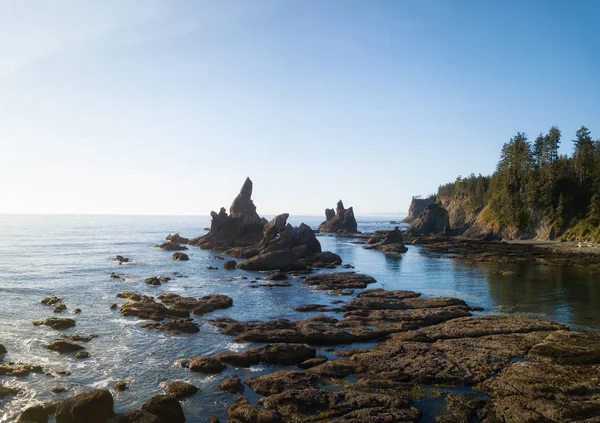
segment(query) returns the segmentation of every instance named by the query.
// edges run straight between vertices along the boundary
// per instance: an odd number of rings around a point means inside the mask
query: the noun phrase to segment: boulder
[[[189,360],[188,368],[192,371],[204,373],[209,374],[214,374],[219,373],[227,367],[221,363],[218,359],[211,357],[194,357]]]
[[[318,229],[320,232],[339,233],[357,233],[357,224],[352,207],[345,209],[341,199],[337,204],[335,212],[333,209],[326,209],[325,213],[326,215],[326,221],[321,224]]]
[[[236,268],[237,264],[238,263],[234,260],[229,260],[224,262],[223,267],[226,270],[232,270]]]
[[[169,251],[178,251],[187,250],[188,248],[177,243],[172,241],[167,241],[157,246],[159,247],[158,248]]]
[[[28,408],[23,411],[18,418],[17,422],[43,423],[48,423],[48,412],[44,408],[44,407],[40,405],[36,405]]]
[[[181,237],[179,233],[172,234],[170,234],[164,239],[167,241],[168,241],[180,244],[188,244],[190,240],[188,238],[182,237]]]
[[[446,235],[450,229],[450,224],[448,211],[439,204],[433,203],[427,206],[422,214],[418,218],[414,220],[410,227],[406,231],[406,235],[416,237],[416,236],[431,235]]]
[[[153,329],[174,334],[189,333],[197,333],[200,329],[200,325],[191,319],[184,319],[180,320],[171,320],[164,323],[154,322],[148,322],[140,324],[140,327]]]
[[[172,258],[177,261],[185,261],[189,260],[189,256],[186,254],[181,252],[177,252],[172,255]]]
[[[288,276],[285,273],[281,272],[274,272],[272,273],[271,273],[265,277],[265,280],[274,281],[288,280]]]
[[[297,364],[315,357],[316,353],[315,349],[305,344],[283,343],[275,343],[237,353],[222,353],[215,356],[217,360],[240,367],[249,367],[258,363],[284,365]]]
[[[55,340],[45,348],[61,353],[68,353],[82,350],[85,348],[82,346],[74,343],[61,340]]]
[[[379,236],[371,238],[367,241],[367,245],[362,248],[369,249],[377,249],[389,255],[398,255],[404,253],[409,249],[404,245],[402,233],[397,226],[394,230],[385,232],[383,239]]]
[[[153,397],[142,406],[142,410],[153,414],[165,422],[174,423],[184,423],[186,419],[178,399],[173,395],[166,394],[168,395],[158,395]]]
[[[144,410],[131,410],[119,416],[118,423],[168,423],[157,416],[151,413]]]
[[[173,381],[165,381],[160,384],[161,388],[168,394],[174,395],[176,398],[181,399],[193,395],[198,392],[199,389],[195,386],[189,383],[182,381],[177,380]]]
[[[222,380],[220,386],[221,390],[234,394],[238,393],[242,395],[245,389],[240,377],[233,375],[235,376],[230,376]]]
[[[56,423],[107,423],[108,419],[114,415],[113,408],[114,403],[113,398],[109,391],[104,389],[98,389],[79,394],[73,397],[67,399],[59,404],[56,411],[55,418]]]
[[[117,255],[113,260],[118,263],[120,264],[130,262],[130,259],[126,257],[119,255]]]
[[[75,326],[76,322],[72,319],[68,318],[48,318],[42,321],[34,321],[33,324],[37,326],[40,325],[45,325],[58,330],[70,328]]]

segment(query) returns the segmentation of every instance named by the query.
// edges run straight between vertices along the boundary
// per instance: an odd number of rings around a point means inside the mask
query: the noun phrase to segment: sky
[[[0,0],[0,213],[204,214],[230,204],[248,175],[254,182],[253,198],[260,214],[320,215],[341,199],[359,215],[406,212],[413,195],[426,195],[460,175],[493,173],[503,143],[520,130],[532,139],[555,124],[563,131],[562,153],[570,153],[575,130],[585,124],[600,139],[600,2],[584,1],[273,0],[241,1],[161,0]]]

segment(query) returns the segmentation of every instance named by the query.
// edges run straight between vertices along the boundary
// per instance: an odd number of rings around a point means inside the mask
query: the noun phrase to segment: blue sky
[[[600,3],[592,1],[267,1],[179,1],[175,0],[35,1],[0,1],[0,212],[203,214],[230,203],[247,175],[255,181],[254,197],[259,213],[321,214],[341,198],[359,214],[406,211],[412,195],[434,193],[438,185],[470,173],[493,173],[503,143],[519,130],[533,138],[555,124],[563,131],[563,153],[569,153],[574,132],[583,123],[600,139]]]

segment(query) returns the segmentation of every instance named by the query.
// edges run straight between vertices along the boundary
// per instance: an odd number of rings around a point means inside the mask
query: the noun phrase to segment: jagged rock
[[[407,223],[411,223],[424,212],[426,207],[432,202],[431,198],[422,199],[417,197],[413,197],[411,203],[409,207],[408,214],[406,218],[401,221]]]
[[[178,399],[173,395],[166,394],[168,395],[158,395],[153,397],[142,406],[142,410],[153,414],[161,419],[162,421],[172,423],[184,423],[186,419]]]
[[[238,393],[243,395],[245,388],[239,376],[229,376],[221,381],[220,387],[222,391],[228,392],[234,394]]]
[[[56,305],[63,302],[63,298],[61,297],[54,296],[50,296],[42,299],[40,302],[42,304],[51,306]]]
[[[228,410],[228,414],[232,423],[285,423],[285,421],[278,413],[255,406],[250,404],[247,399],[243,397],[239,397],[234,404],[231,405]]]
[[[219,373],[227,367],[221,363],[218,359],[211,357],[194,357],[189,360],[188,368],[192,371],[204,373],[211,374]]]
[[[117,255],[113,260],[119,263],[120,264],[130,262],[130,259],[126,257],[119,255]]]
[[[187,254],[179,252],[177,252],[172,255],[172,258],[177,261],[185,261],[189,260],[189,256]]]
[[[189,383],[182,381],[175,380],[177,381],[165,381],[160,384],[161,388],[168,394],[174,395],[176,398],[181,399],[193,395],[198,392],[199,389],[195,386]]]
[[[108,419],[114,414],[113,409],[113,398],[109,391],[104,389],[98,389],[79,394],[73,397],[67,399],[58,405],[55,416],[56,423],[107,423]]]
[[[55,306],[53,310],[54,313],[60,313],[67,309],[66,305],[62,303],[60,303]]]
[[[191,241],[187,238],[183,237],[178,233],[174,233],[176,234],[170,234],[164,239],[167,241],[180,244],[187,244]]]
[[[187,250],[188,248],[179,244],[175,242],[169,241],[168,241],[158,245],[158,248],[169,251],[178,251]]]
[[[164,293],[158,296],[158,299],[164,303],[176,309],[191,311],[195,315],[202,315],[218,309],[225,309],[231,307],[233,303],[232,299],[226,295],[218,294],[209,295],[198,299],[190,297],[184,297],[171,293]]]
[[[85,349],[80,345],[74,343],[61,340],[55,340],[45,348],[62,353],[68,353],[77,351]]]
[[[48,326],[54,329],[60,330],[69,328],[73,327],[77,324],[74,320],[67,318],[48,318],[42,321],[39,320],[32,323],[37,326],[42,325]]]
[[[251,179],[247,178],[238,195],[234,200],[230,208],[230,214],[228,215],[225,208],[221,208],[220,213],[211,212],[212,221],[210,230],[206,235],[190,240],[189,244],[198,246],[204,249],[225,249],[235,247],[245,247],[259,243],[262,238],[263,228],[267,221],[259,216],[256,211],[256,207],[252,201],[251,197],[253,188]]]
[[[8,362],[0,365],[0,375],[3,375],[19,377],[25,377],[32,373],[41,374],[45,372],[42,367],[37,365],[33,365],[25,363],[15,362]]]
[[[377,282],[374,278],[365,275],[352,272],[338,272],[336,273],[327,273],[310,276],[304,279],[303,282],[308,285],[313,286],[318,290],[325,290],[344,289],[348,288],[355,289],[360,289],[365,288],[368,284]]]
[[[129,299],[135,301],[141,301],[143,297],[142,295],[132,292],[122,292],[116,294],[116,297]],[[149,296],[145,298],[151,299],[153,298]]]
[[[450,229],[449,215],[446,209],[445,209],[440,205],[436,203],[428,204],[424,212],[416,219],[406,231],[406,236],[435,235],[446,235]]]
[[[297,364],[311,358],[315,357],[316,353],[315,349],[305,344],[295,344],[278,343],[274,344],[268,344],[264,346],[247,350],[243,352],[235,353],[225,353],[217,354],[214,358],[220,361],[237,366],[244,367],[249,367],[258,363],[286,365]]]
[[[368,249],[376,249],[381,251],[385,253],[385,254],[396,255],[404,253],[409,249],[404,245],[402,233],[397,226],[394,230],[387,231],[382,240],[380,237],[370,238],[367,243],[363,248]]]
[[[223,265],[223,268],[227,270],[232,270],[236,268],[237,264],[238,263],[234,260],[228,260],[230,261],[225,261]]]
[[[129,389],[128,383],[124,381],[117,381],[114,385],[114,389],[120,392]]]
[[[341,233],[357,233],[357,224],[352,207],[345,209],[341,199],[337,204],[335,212],[333,209],[326,209],[325,213],[326,215],[326,221],[321,224],[318,229],[320,232]]]

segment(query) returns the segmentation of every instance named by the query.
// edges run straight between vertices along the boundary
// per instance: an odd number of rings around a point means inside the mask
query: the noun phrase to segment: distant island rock
[[[345,210],[342,200],[337,202],[336,210],[330,209],[325,209],[326,221],[321,224],[318,229],[320,232],[335,233],[357,233],[357,225],[352,206]]]

